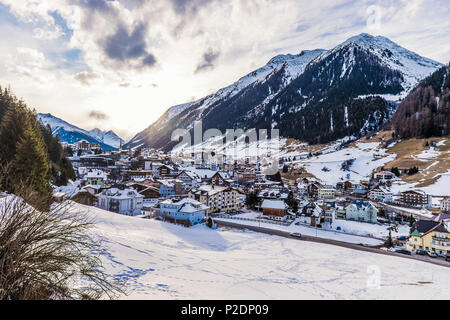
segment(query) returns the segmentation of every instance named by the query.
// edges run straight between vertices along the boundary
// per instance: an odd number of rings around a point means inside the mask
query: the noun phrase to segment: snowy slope
[[[66,142],[71,143],[84,139],[88,140],[91,143],[96,143],[101,145],[105,150],[115,149],[119,148],[121,142],[124,143],[124,140],[119,137],[112,131],[104,132],[98,129],[94,129],[90,131],[84,130],[50,114],[50,113],[45,114],[39,113],[37,116],[38,120],[45,125],[50,125],[52,132],[54,136],[59,135],[61,138],[61,140]]]
[[[220,230],[214,231],[202,226],[186,228],[151,220],[123,216],[97,209],[76,204],[76,210],[89,213],[96,222],[95,231],[103,238],[108,251],[103,259],[107,272],[120,279],[127,280],[126,288],[128,295],[123,299],[450,299],[450,274],[447,268],[408,259],[352,250],[335,246],[301,241],[249,232]],[[371,286],[373,273],[379,273],[380,287]]]

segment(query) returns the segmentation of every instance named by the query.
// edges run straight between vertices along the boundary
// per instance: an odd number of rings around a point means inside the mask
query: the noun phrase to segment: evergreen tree
[[[23,103],[12,99],[12,104],[9,105],[0,125],[0,159],[2,165],[6,165],[11,162],[14,158],[16,153],[17,144],[22,135],[23,135],[25,124],[29,123],[30,119],[30,112]]]
[[[12,163],[12,173],[14,185],[14,188],[25,184],[37,192],[40,198],[51,197],[51,189],[48,182],[50,166],[44,143],[42,138],[37,132],[33,130],[32,126],[29,122],[25,127],[24,132],[17,145],[17,152]]]
[[[385,243],[385,246],[388,248],[392,248],[394,245],[392,237],[391,230],[389,230],[389,234],[387,239]]]
[[[297,213],[299,208],[298,203],[297,201],[294,201],[292,208],[293,212],[296,213]]]

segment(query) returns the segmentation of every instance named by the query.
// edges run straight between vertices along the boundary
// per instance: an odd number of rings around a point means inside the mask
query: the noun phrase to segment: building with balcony
[[[407,205],[413,206],[416,207],[423,207],[430,208],[432,204],[432,197],[421,190],[409,190],[401,193],[401,202]]]
[[[114,212],[125,215],[135,216],[140,214],[143,207],[144,196],[140,194],[135,190],[130,188],[122,190],[117,188],[112,188],[103,191],[97,195],[98,200],[97,205],[100,208],[109,211]]]
[[[198,201],[209,207],[208,213],[228,212],[241,209],[244,204],[243,200],[238,190],[230,187],[209,185],[201,185],[200,187],[191,189],[189,192],[189,197]]]
[[[406,246],[408,251],[425,250],[423,251],[433,252],[439,255],[450,255],[450,231],[447,225],[442,221],[419,220],[411,227],[412,232]]]

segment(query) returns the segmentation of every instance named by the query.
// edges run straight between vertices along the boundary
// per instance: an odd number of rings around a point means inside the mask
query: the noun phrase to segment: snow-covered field
[[[336,230],[337,227],[340,227],[342,231],[349,233],[380,238],[388,237],[389,231],[387,230],[388,226],[384,225],[373,224],[339,219],[335,219],[332,224],[332,228]],[[392,236],[410,236],[410,227],[407,225],[398,225],[398,232],[392,232]]]
[[[386,149],[380,149],[379,143],[357,143],[357,147],[352,147],[325,154],[306,160],[300,160],[297,167],[302,167],[322,181],[328,184],[336,185],[336,183],[347,180],[358,181],[370,178],[373,171],[396,158],[395,154],[386,154]],[[341,170],[342,162],[353,159],[355,159],[348,172]]]
[[[284,231],[293,233],[295,232],[310,236],[339,241],[355,244],[365,244],[371,246],[381,245],[384,242],[379,240],[365,237],[367,235],[371,235],[371,232],[365,229],[359,230],[354,234],[358,235],[346,234],[342,232],[333,231],[338,225],[333,224],[332,228],[326,229],[317,229],[313,227],[301,224],[299,225],[295,225],[298,219],[288,226],[278,225],[279,224],[264,223],[264,220],[258,221],[253,221],[219,218],[215,218],[215,220],[221,221],[227,221],[246,226],[251,226]],[[348,232],[355,232],[354,228],[346,230]],[[324,228],[328,227],[328,225],[324,223]]]
[[[450,169],[448,172],[441,174],[439,178],[435,183],[425,187],[418,188],[415,186],[419,183],[413,183],[397,182],[392,184],[391,190],[395,193],[401,192],[409,190],[419,189],[424,191],[428,194],[435,196],[446,196],[450,195]]]
[[[104,258],[105,267],[110,274],[127,281],[126,290],[130,294],[123,299],[450,299],[450,273],[448,268],[403,258],[369,253],[328,245],[301,241],[249,232],[217,230],[210,230],[203,226],[197,226],[190,229],[156,221],[123,216],[97,209],[76,204],[74,209],[88,212],[96,222],[95,232],[103,237],[109,252]]]

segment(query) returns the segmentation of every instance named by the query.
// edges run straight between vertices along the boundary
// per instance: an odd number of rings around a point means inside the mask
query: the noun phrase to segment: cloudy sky
[[[266,63],[275,55],[283,53],[299,53],[302,49],[331,48],[352,36],[364,32],[376,35],[382,35],[415,52],[443,63],[450,62],[450,4],[448,0],[324,1],[278,0],[0,0],[0,86],[10,85],[11,89],[39,112],[51,113],[85,129],[111,129],[126,139],[150,125],[170,106],[191,101],[216,91]]]

